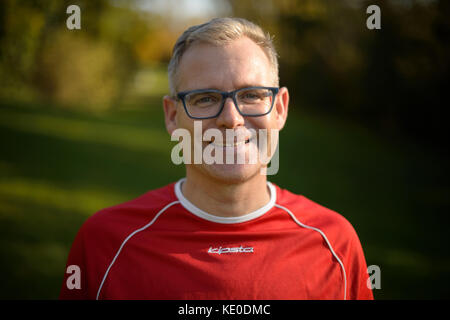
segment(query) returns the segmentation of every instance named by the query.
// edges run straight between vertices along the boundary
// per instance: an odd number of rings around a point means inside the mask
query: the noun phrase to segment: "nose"
[[[232,129],[244,125],[245,121],[244,117],[240,114],[235,105],[233,100],[229,97],[224,101],[224,105],[222,111],[218,117],[216,121],[218,127],[223,127]]]

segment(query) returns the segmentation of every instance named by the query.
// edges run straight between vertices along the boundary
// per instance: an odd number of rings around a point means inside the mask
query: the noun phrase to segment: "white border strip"
[[[331,245],[326,236],[320,229],[306,225],[297,220],[297,219],[293,213],[288,209],[280,205],[276,204],[275,203],[275,207],[277,207],[286,211],[291,217],[299,226],[319,232],[326,242],[332,254],[336,259],[340,265],[341,267],[344,279],[344,300],[346,300],[347,285],[346,272],[343,264],[333,249]]]
[[[109,272],[113,264],[114,264],[122,249],[128,240],[136,234],[144,230],[153,224],[162,213],[167,209],[173,205],[176,204],[180,203],[180,201],[174,201],[165,206],[164,208],[159,211],[156,215],[149,223],[142,227],[134,231],[123,241],[121,245],[105,273],[102,281],[100,285],[96,296],[96,301],[97,299],[98,301],[101,290]]]
[[[183,207],[193,214],[201,218],[212,222],[226,224],[243,223],[257,218],[263,215],[271,209],[272,209],[276,202],[276,190],[274,186],[270,182],[266,182],[270,192],[270,199],[268,203],[262,207],[250,213],[235,217],[225,217],[213,215],[204,211],[197,207],[188,200],[182,193],[181,189],[181,185],[187,178],[183,178],[178,181],[175,186],[175,193],[180,202]]]

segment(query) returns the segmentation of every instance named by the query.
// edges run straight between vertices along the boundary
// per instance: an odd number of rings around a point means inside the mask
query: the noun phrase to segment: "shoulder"
[[[94,234],[98,237],[99,235],[107,237],[113,234],[122,236],[133,231],[137,228],[141,227],[153,219],[161,209],[177,200],[174,191],[174,182],[161,188],[150,191],[134,199],[111,207],[105,208],[97,212],[87,219],[80,230],[86,234]]]
[[[280,209],[291,212],[290,213],[295,217],[297,221],[306,226],[312,227],[321,230],[326,236],[331,243],[341,248],[341,250],[346,251],[346,247],[350,246],[355,240],[359,241],[355,230],[351,223],[341,214],[315,202],[302,195],[295,194],[287,190],[276,186],[277,192],[277,199],[276,203]]]

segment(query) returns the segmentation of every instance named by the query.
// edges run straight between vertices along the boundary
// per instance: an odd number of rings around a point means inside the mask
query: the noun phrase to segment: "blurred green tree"
[[[133,1],[115,1],[101,0],[97,1],[79,0],[74,2],[67,0],[32,1],[14,0],[5,0],[0,3],[1,16],[0,41],[2,49],[0,56],[0,94],[6,98],[23,97],[25,92],[31,95],[30,99],[42,98],[63,105],[80,107],[85,106],[95,110],[104,109],[118,103],[133,83],[133,77],[139,68],[153,61],[167,61],[174,36],[165,30],[160,21],[152,18],[150,13],[137,10]],[[66,8],[71,4],[77,4],[81,10],[81,30],[68,30],[66,26],[67,13]]]

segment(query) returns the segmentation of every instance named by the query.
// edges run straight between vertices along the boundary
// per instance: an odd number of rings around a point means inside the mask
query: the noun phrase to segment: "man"
[[[367,286],[367,268],[360,242],[351,225],[340,215],[268,182],[265,172],[268,165],[260,160],[249,161],[253,153],[263,151],[273,157],[275,150],[272,144],[262,148],[258,141],[271,141],[283,127],[287,118],[289,95],[286,87],[278,88],[278,67],[276,53],[270,38],[257,26],[244,19],[221,18],[187,29],[175,45],[169,68],[170,95],[163,99],[166,128],[170,134],[182,129],[194,138],[196,126],[201,125],[201,142],[195,148],[192,138],[188,153],[209,150],[216,162],[192,161],[185,153],[186,178],[160,189],[151,191],[132,201],[100,211],[88,219],[77,235],[70,253],[67,266],[78,266],[80,278],[76,287],[74,273],[66,273],[60,297],[66,299],[372,299],[372,292]],[[245,161],[236,161],[239,156]]]

